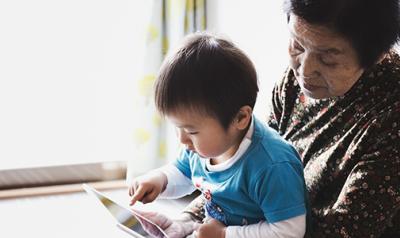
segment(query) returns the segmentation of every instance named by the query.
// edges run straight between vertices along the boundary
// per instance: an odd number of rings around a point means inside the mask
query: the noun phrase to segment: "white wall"
[[[136,86],[135,81],[142,69],[146,23],[151,13],[151,1],[137,0],[18,0],[8,1],[0,1],[0,168],[23,167],[42,165],[130,159],[134,156],[133,145],[133,124],[137,116],[133,112],[133,94]]]
[[[259,78],[260,91],[255,109],[255,114],[261,119],[265,118],[267,111],[267,105],[274,82],[281,78],[288,62],[287,45],[287,39],[288,35],[286,21],[282,8],[282,1],[268,0],[211,0],[207,2],[208,6],[208,24],[209,30],[229,38],[248,54],[255,65]]]
[[[135,81],[142,69],[142,65],[145,23],[150,14],[151,0],[78,0],[64,1],[42,0],[16,0],[14,1],[0,1],[0,169],[13,167],[111,160],[129,160],[134,156],[133,135],[133,124],[137,117],[132,110]],[[282,1],[246,0],[208,0],[209,28],[230,38],[249,54],[258,71],[261,90],[255,111],[260,118],[264,118],[267,107],[267,100],[274,81],[280,78],[287,62],[286,43],[286,23],[280,5]]]

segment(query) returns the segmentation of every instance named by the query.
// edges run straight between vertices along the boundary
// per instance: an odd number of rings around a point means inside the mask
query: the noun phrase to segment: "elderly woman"
[[[281,81],[277,83],[273,91],[272,111],[268,124],[275,129],[295,146],[302,158],[311,207],[311,229],[308,236],[316,237],[400,237],[400,69],[400,57],[390,50],[398,39],[400,31],[400,22],[399,1],[355,0],[338,0],[334,1],[320,0],[292,0],[286,2],[286,10],[291,38],[289,45],[290,67]]]
[[[295,146],[302,158],[310,203],[310,217],[306,237],[400,237],[400,57],[392,49],[400,34],[400,12],[398,0],[285,0],[285,6],[290,34],[289,52],[290,56],[290,65],[283,78],[275,86],[273,90],[271,113],[267,123]],[[197,231],[197,237],[224,237],[225,226],[217,222],[212,221],[201,226]],[[182,225],[190,221],[172,221],[158,215],[153,218],[159,221],[164,219],[169,220],[163,228],[176,230],[180,227],[196,227]],[[188,207],[186,213],[197,219],[202,216],[198,198],[197,205]],[[238,228],[237,237],[246,237],[246,233]]]

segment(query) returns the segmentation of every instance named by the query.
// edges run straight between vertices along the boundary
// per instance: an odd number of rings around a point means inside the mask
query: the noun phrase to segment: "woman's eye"
[[[324,65],[328,66],[329,67],[333,67],[337,65],[337,62],[332,60],[333,59],[329,59],[322,57],[318,57],[320,58],[320,62]]]
[[[333,67],[337,66],[337,63],[331,63],[323,62],[323,64],[329,67]]]
[[[303,46],[302,48],[297,42],[294,42],[294,48],[298,50],[302,50],[301,51],[303,50]]]
[[[293,41],[290,44],[289,51],[291,55],[296,55],[302,53],[304,50],[297,42]]]

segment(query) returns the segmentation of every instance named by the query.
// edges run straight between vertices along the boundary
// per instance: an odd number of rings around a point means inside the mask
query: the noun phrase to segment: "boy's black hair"
[[[341,35],[349,41],[357,52],[359,62],[365,70],[376,63],[382,54],[390,50],[393,45],[398,41],[400,33],[400,21],[399,0],[284,0],[284,10],[289,19],[291,12],[311,24],[317,24],[325,26]]]
[[[176,52],[165,59],[162,65],[155,84],[155,103],[157,108],[163,116],[181,109],[186,109],[198,111],[217,118],[225,130],[227,129],[241,107],[247,105],[253,108],[255,104],[258,91],[257,76],[254,66],[248,57],[230,41],[205,33],[196,33],[186,37],[184,43]]]

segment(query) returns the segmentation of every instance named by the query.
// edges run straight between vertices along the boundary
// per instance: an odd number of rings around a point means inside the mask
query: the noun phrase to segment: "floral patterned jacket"
[[[305,97],[295,79],[292,71],[288,69],[283,79],[277,83],[273,91],[271,110],[267,123],[295,146],[303,160],[306,185],[309,192],[311,221],[310,229],[307,233],[306,237],[400,237],[400,56],[391,51],[383,61],[365,72],[352,88],[343,96],[329,99],[315,100]]]

